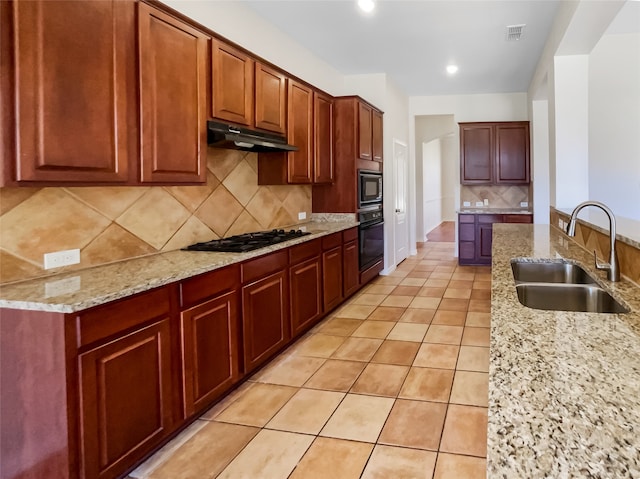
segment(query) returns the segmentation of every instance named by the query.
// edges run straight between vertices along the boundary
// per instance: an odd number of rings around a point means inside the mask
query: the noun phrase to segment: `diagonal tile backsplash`
[[[0,188],[0,284],[54,274],[61,271],[84,268],[163,251],[175,250],[193,243],[246,232],[281,227],[297,223],[298,212],[304,211],[311,216],[311,185],[259,186],[257,182],[257,153],[209,148],[207,162],[207,184],[200,186],[143,187],[84,187]],[[81,249],[81,263],[63,269],[47,270],[42,269],[43,253],[76,248]]]

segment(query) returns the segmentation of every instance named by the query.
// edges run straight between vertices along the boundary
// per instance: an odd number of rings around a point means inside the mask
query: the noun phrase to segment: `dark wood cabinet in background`
[[[125,183],[131,170],[136,171],[138,151],[138,122],[135,35],[135,5],[133,1],[111,1],[91,2],[91,9],[83,2],[34,1],[1,2],[2,28],[6,33],[13,31],[13,38],[2,46],[2,68],[10,68],[10,58],[14,60],[13,97],[5,90],[3,96],[3,128],[14,131],[5,153],[5,183],[16,182]],[[13,118],[4,115],[10,111],[14,113]]]
[[[267,360],[287,343],[290,338],[288,296],[287,251],[279,251],[246,262],[241,265],[242,285],[242,315],[244,358],[244,372],[249,373]]]
[[[298,147],[298,151],[285,152],[287,159],[287,182],[291,184],[299,184],[312,183],[313,178],[313,92],[311,88],[297,82],[290,80],[288,90],[288,105],[287,138],[289,143]]]
[[[493,224],[498,223],[532,223],[533,218],[531,214],[458,214],[458,249],[459,263],[462,265],[482,265],[491,264],[492,248],[492,236]]]
[[[322,243],[323,250],[322,257],[323,283],[323,302],[325,311],[329,311],[342,302],[343,296],[343,264],[342,241],[342,233],[336,233],[322,238]]]
[[[374,109],[372,112],[372,159],[375,161],[383,161],[383,116],[381,112]]]
[[[468,185],[501,184],[528,184],[530,180],[529,137],[529,122],[481,122],[479,123],[460,123],[461,184]]]
[[[364,102],[358,102],[358,158],[365,160],[373,160],[372,145],[372,107]]]
[[[185,23],[151,6],[140,2],[138,14],[140,62],[141,140],[141,183],[202,183],[206,182],[207,90],[207,50],[208,36]]]

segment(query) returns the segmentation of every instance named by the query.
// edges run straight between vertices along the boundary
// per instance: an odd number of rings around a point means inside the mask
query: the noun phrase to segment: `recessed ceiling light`
[[[373,0],[358,0],[358,4],[359,8],[365,12],[370,13],[375,8],[375,4]]]
[[[446,67],[446,70],[449,75],[454,75],[458,70],[458,66],[456,65],[451,64]]]

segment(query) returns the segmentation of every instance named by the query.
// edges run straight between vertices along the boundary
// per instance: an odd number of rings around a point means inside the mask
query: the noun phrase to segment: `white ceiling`
[[[559,0],[508,0],[496,1],[476,0],[472,1],[452,0],[376,0],[376,8],[372,14],[364,14],[356,7],[356,0],[245,0],[244,4],[332,66],[345,75],[358,74],[386,73],[394,83],[410,96],[487,93],[526,92],[551,27],[559,4]],[[506,25],[526,24],[522,38],[514,42],[506,42]],[[446,75],[445,66],[450,63],[459,65],[459,71],[454,77]]]

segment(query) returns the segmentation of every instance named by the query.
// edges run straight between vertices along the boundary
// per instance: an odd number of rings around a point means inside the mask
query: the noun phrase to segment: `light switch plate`
[[[483,202],[484,202],[484,206],[489,206],[489,201],[488,199],[484,199]]]

